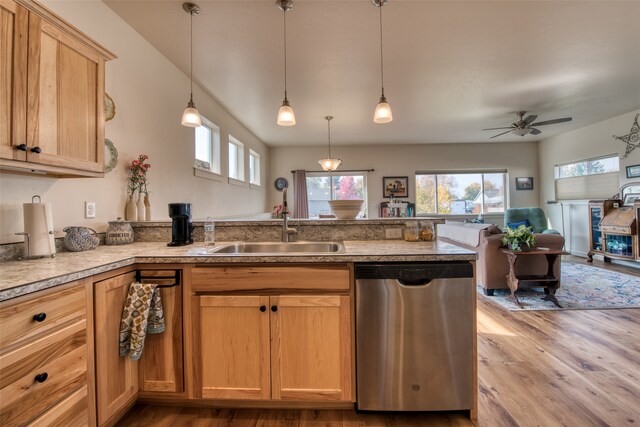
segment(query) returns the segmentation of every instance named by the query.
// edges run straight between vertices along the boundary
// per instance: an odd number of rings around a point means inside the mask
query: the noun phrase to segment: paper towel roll
[[[24,215],[24,231],[29,234],[29,247],[31,256],[49,256],[55,254],[55,243],[53,231],[52,207],[50,203],[23,203]],[[25,246],[25,256],[27,254]],[[25,238],[25,244],[26,246],[26,236]]]

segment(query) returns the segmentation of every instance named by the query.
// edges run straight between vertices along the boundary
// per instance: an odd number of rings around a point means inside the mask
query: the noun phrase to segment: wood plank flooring
[[[640,426],[640,309],[509,312],[479,295],[478,307],[479,418],[477,426],[565,426],[572,427],[601,426]],[[468,426],[475,425],[462,415],[445,413],[425,414],[357,414],[353,411],[268,410],[183,408],[137,405],[118,424],[122,426],[240,426],[333,427]],[[627,268],[595,261],[596,266],[640,276]],[[582,258],[564,257],[575,262],[585,262]]]

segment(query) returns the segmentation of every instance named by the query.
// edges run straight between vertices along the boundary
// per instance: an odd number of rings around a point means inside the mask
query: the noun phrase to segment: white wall
[[[538,206],[538,151],[536,142],[521,142],[523,143],[449,144],[401,145],[360,146],[334,146],[331,153],[341,159],[343,163],[338,170],[349,170],[376,169],[368,175],[368,201],[370,216],[377,217],[377,205],[384,200],[382,196],[382,176],[409,176],[409,201],[415,201],[415,170],[470,170],[506,168],[509,174],[509,188],[510,206],[515,207]],[[321,171],[317,160],[326,156],[326,147],[271,147],[270,184],[280,175],[292,182],[291,170],[302,169],[310,171]],[[515,177],[534,177],[534,191],[515,191]],[[271,206],[279,202],[281,196],[271,185],[268,196],[268,201]],[[499,215],[500,223],[503,215]]]
[[[626,144],[619,140],[614,139],[612,135],[622,136],[629,133],[635,116],[640,111],[637,110],[588,126],[550,138],[543,140],[539,143],[540,187],[540,199],[550,219],[551,226],[558,230],[562,230],[561,206],[549,206],[544,202],[555,199],[554,165],[558,164],[609,155],[620,155],[620,185],[630,182],[640,182],[639,178],[631,179],[626,179],[626,166],[640,164],[640,148],[635,150],[626,158],[622,158],[625,152]],[[566,246],[573,253],[577,255],[585,255],[588,251],[588,217],[586,201],[571,201],[565,203],[564,211]]]
[[[210,96],[196,86],[194,94],[196,104],[202,114],[221,127],[223,174],[227,174],[227,142],[229,133],[245,143],[246,171],[248,177],[248,158],[249,148],[259,153],[262,160],[262,187],[258,189],[237,186],[193,176],[194,147],[193,130],[180,125],[180,117],[189,97],[189,78],[172,64],[109,8],[98,0],[72,1],[48,0],[43,4],[119,56],[106,64],[106,89],[116,104],[116,117],[106,124],[106,137],[112,141],[119,152],[119,165],[102,179],[59,179],[41,176],[30,176],[0,173],[0,242],[23,241],[12,234],[23,230],[22,203],[30,202],[33,195],[38,194],[44,201],[53,203],[54,221],[56,232],[69,225],[86,225],[103,232],[108,221],[124,215],[127,176],[126,165],[141,153],[149,154],[151,166],[149,173],[153,220],[168,220],[167,207],[168,202],[192,202],[194,218],[261,213],[266,210],[266,173],[269,160],[269,149]],[[84,201],[96,201],[98,214],[95,219],[84,219]]]

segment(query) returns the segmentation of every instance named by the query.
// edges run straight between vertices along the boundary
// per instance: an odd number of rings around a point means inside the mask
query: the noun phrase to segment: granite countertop
[[[62,252],[57,254],[55,258],[47,258],[0,263],[0,301],[12,298],[137,263],[307,263],[330,262],[381,262],[474,260],[478,257],[475,252],[442,241],[410,243],[398,240],[344,241],[345,252],[329,254],[263,255],[251,255],[207,254],[206,249],[202,243],[179,247],[169,247],[163,242],[142,242],[120,246],[100,246],[95,250],[83,252]]]

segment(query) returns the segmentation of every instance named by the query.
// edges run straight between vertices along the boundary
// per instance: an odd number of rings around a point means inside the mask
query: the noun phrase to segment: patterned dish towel
[[[126,356],[128,353],[132,360],[140,359],[144,346],[145,337],[147,333],[160,333],[165,331],[164,317],[160,291],[156,284],[141,283],[135,282],[130,285],[127,298],[124,305],[120,327],[119,342],[120,356]]]

